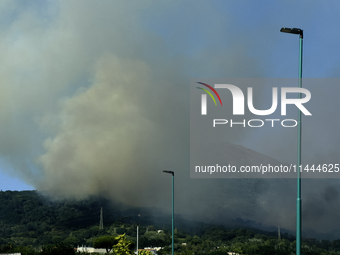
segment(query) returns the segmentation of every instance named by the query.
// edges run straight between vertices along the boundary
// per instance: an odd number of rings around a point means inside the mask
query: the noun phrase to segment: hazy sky
[[[181,169],[180,175],[186,180],[177,185],[185,193],[185,183],[190,182],[188,166],[189,162],[189,90],[190,78],[204,77],[257,78],[273,78],[298,77],[298,36],[279,33],[280,27],[297,27],[304,30],[304,53],[303,76],[314,78],[338,77],[340,66],[339,34],[337,30],[340,19],[338,13],[340,3],[335,1],[245,1],[149,1],[0,1],[0,131],[0,190],[17,190],[36,189],[58,196],[84,197],[94,194],[110,193],[112,197],[138,204],[151,197],[160,204],[164,198],[154,190],[160,190],[169,179],[160,173],[162,169]],[[338,127],[336,120],[331,128],[308,134],[330,144],[335,157],[338,153],[333,150],[339,138],[334,136]],[[284,137],[281,149],[263,145],[260,152],[276,157],[290,143],[289,138]],[[261,138],[244,136],[235,142],[254,148],[251,144]],[[337,107],[329,114],[337,119]],[[333,95],[338,95],[339,89],[335,88]],[[277,224],[273,218],[268,224]],[[338,193],[337,189],[332,190],[328,192]],[[293,225],[287,223],[287,229]]]

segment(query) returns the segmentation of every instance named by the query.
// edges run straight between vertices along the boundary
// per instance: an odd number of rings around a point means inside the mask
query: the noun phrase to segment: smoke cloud
[[[1,164],[4,171],[20,177],[43,193],[59,198],[82,198],[98,194],[136,206],[154,206],[169,210],[171,179],[162,170],[173,170],[176,174],[176,211],[180,214],[207,221],[224,222],[223,218],[241,218],[253,220],[265,225],[277,225],[289,229],[294,229],[295,219],[295,180],[233,180],[189,179],[189,86],[191,77],[264,77],[268,75],[267,66],[272,72],[270,52],[274,51],[277,37],[270,37],[266,31],[271,47],[263,47],[264,39],[254,33],[252,27],[244,27],[231,3],[225,3],[225,12],[220,13],[220,6],[205,2],[137,1],[133,2],[119,1],[69,1],[24,3],[19,1],[2,1],[0,8],[1,17],[0,42],[0,141]],[[306,180],[303,192],[306,198],[304,204],[305,228],[329,231],[339,227],[334,219],[339,208],[339,189],[337,180]],[[290,157],[283,156],[295,144],[295,138],[289,133],[278,139],[274,131],[252,138],[251,134],[241,130],[227,138],[237,144],[242,144],[279,160],[289,161]],[[317,150],[311,155],[326,154],[333,159],[337,156],[335,140],[329,138],[337,129],[337,125],[320,134],[333,145],[328,151]],[[280,146],[273,146],[270,140],[275,137],[280,142]],[[328,219],[317,222],[318,214]],[[233,28],[235,22],[240,24],[241,30]],[[308,132],[308,137],[315,135],[316,129]],[[329,113],[336,117],[336,109]],[[333,87],[335,96],[339,90]],[[307,12],[306,18],[314,13]],[[253,154],[249,152],[249,161]],[[240,148],[230,147],[236,151]]]

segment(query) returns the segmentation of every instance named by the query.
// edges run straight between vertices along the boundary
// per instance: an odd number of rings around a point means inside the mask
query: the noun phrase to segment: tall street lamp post
[[[301,135],[302,131],[301,126],[301,112],[299,109],[298,114],[298,134],[297,138],[298,142],[297,151],[297,199],[296,222],[296,254],[299,255],[301,254],[301,175],[300,171],[301,159]],[[299,34],[299,88],[302,88],[302,60],[303,38],[303,30],[298,28],[281,28],[280,32],[295,34]],[[300,92],[298,98],[301,99],[301,94]]]
[[[172,175],[172,255],[174,255],[174,173],[173,171],[169,171],[165,170],[162,172],[167,173],[168,173]]]
[[[137,246],[136,244],[137,248],[137,255],[139,255],[139,224],[137,224]]]

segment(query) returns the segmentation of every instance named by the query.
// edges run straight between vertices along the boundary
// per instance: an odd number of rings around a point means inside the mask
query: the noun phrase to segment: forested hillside
[[[22,252],[22,254],[74,254],[73,248],[81,245],[92,246],[99,237],[106,236],[116,237],[120,235],[125,234],[127,240],[132,243],[131,252],[135,247],[137,231],[136,227],[139,223],[139,247],[164,247],[158,254],[163,255],[171,253],[171,215],[165,215],[153,208],[134,208],[111,202],[103,198],[95,197],[80,201],[54,201],[42,196],[35,191],[24,191],[20,192],[12,191],[0,191],[0,252]],[[175,251],[177,255],[223,255],[230,251],[238,252],[240,254],[293,254],[295,250],[295,237],[283,232],[279,240],[277,232],[267,232],[253,228],[229,228],[222,226],[216,226],[181,219],[179,215],[176,215],[175,244]],[[313,239],[303,239],[302,254],[340,254],[340,240],[330,241],[320,241]],[[99,230],[100,212],[103,207],[104,228]]]
[[[16,243],[26,245],[31,244],[36,245],[40,245],[52,242],[53,237],[58,236],[64,239],[68,237],[71,232],[82,229],[86,237],[91,236],[96,232],[97,234],[100,218],[100,211],[103,207],[104,226],[110,226],[114,223],[121,222],[127,223],[154,224],[152,216],[156,209],[132,208],[121,204],[117,204],[100,197],[93,197],[86,200],[78,201],[72,201],[68,200],[60,201],[54,201],[44,197],[35,191],[0,191],[0,244],[7,242],[9,238]],[[158,219],[162,218],[163,214],[160,211]],[[92,227],[95,229],[93,233]]]

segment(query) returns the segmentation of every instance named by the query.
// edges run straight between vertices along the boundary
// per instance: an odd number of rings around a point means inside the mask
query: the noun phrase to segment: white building
[[[78,245],[77,252],[97,253],[104,254],[106,253],[106,249],[98,249],[91,247],[83,247],[85,246],[79,247]]]

